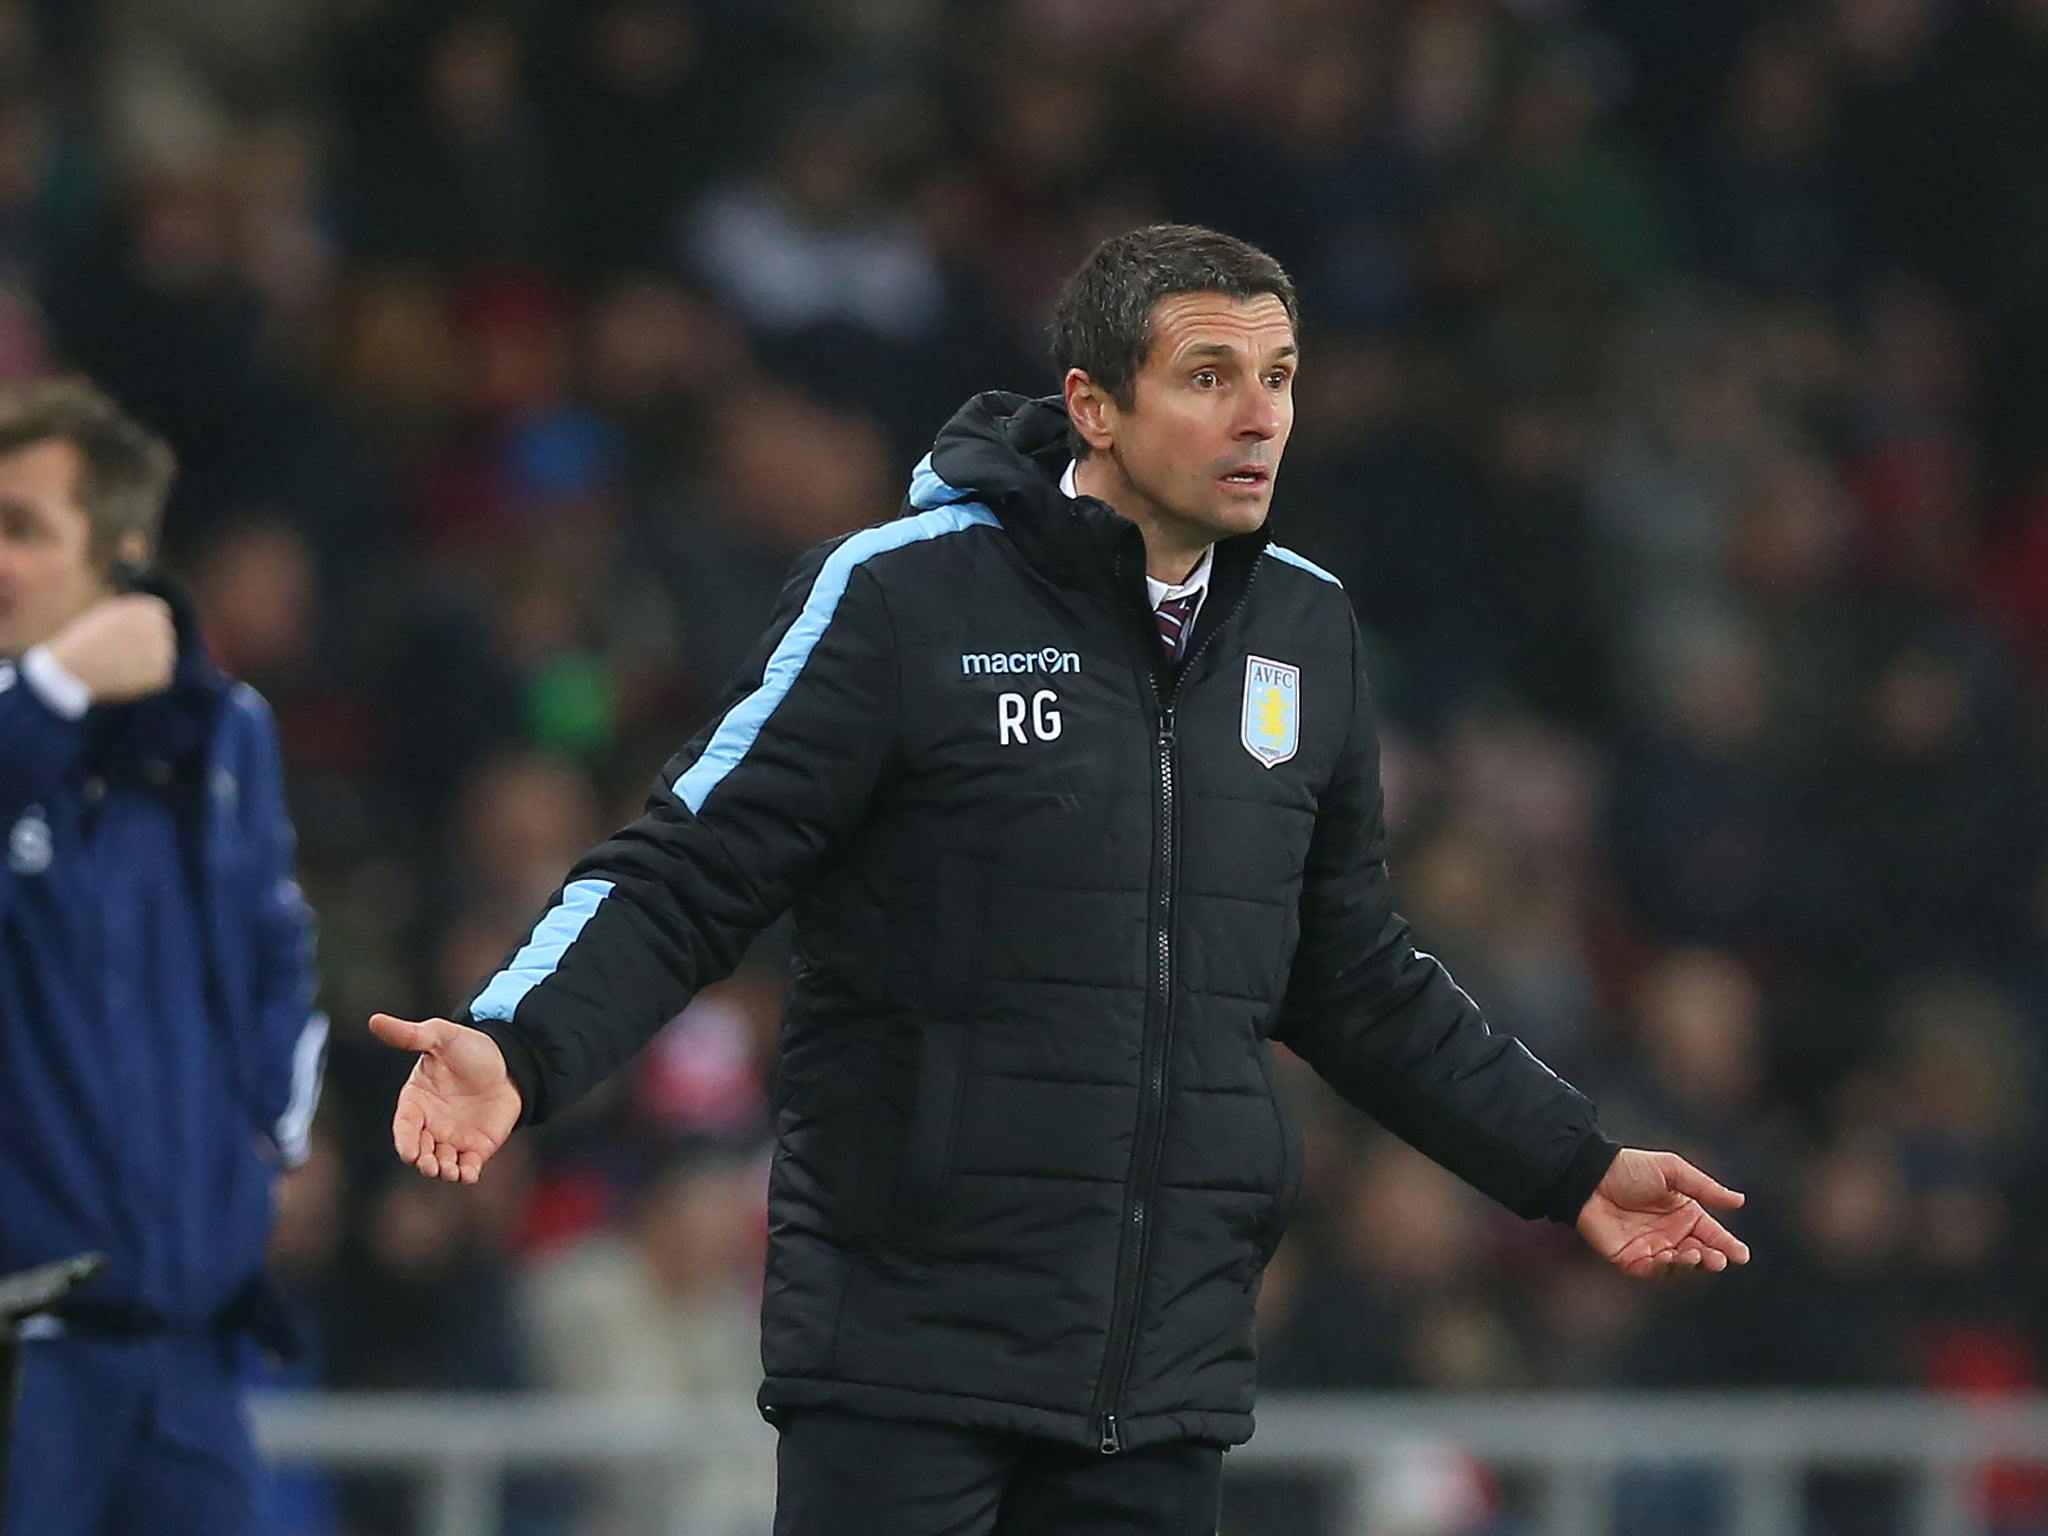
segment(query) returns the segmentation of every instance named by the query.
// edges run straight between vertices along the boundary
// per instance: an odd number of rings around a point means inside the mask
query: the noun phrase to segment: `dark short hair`
[[[1103,240],[1064,285],[1055,310],[1052,354],[1062,376],[1070,369],[1079,369],[1127,410],[1134,402],[1135,380],[1150,350],[1154,309],[1162,300],[1184,293],[1218,293],[1242,302],[1269,295],[1281,300],[1292,326],[1300,324],[1294,283],[1274,256],[1240,239],[1199,226],[1160,223]]]
[[[75,497],[90,522],[92,551],[96,559],[108,560],[124,537],[139,533],[152,551],[156,546],[164,508],[177,467],[169,444],[126,414],[112,398],[83,378],[41,379],[0,392],[0,457],[55,440],[71,443],[83,462]]]

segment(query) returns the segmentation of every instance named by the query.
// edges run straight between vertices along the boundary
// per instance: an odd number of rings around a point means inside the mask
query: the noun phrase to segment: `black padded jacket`
[[[1224,540],[1182,664],[1166,663],[1146,599],[1140,533],[1101,502],[1060,493],[1067,423],[1059,404],[991,393],[967,404],[917,470],[905,515],[817,550],[799,565],[768,634],[707,725],[668,765],[643,818],[583,858],[527,943],[473,1001],[468,1017],[499,1041],[534,1122],[604,1079],[792,904],[797,941],[776,1089],[762,1401],[768,1415],[809,1405],[1023,1432],[1108,1451],[1178,1438],[1235,1444],[1252,1432],[1254,1295],[1299,1180],[1299,1146],[1276,1088],[1269,1040],[1294,1050],[1345,1097],[1435,1160],[1523,1216],[1572,1220],[1614,1155],[1587,1101],[1483,1017],[1392,909],[1375,732],[1352,609],[1334,578],[1259,534]]]

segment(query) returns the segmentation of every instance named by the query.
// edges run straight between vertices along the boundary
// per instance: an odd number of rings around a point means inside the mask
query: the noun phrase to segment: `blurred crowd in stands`
[[[1749,1192],[1754,1266],[1709,1286],[1630,1287],[1553,1231],[1493,1211],[1302,1079],[1308,1183],[1261,1300],[1268,1388],[1903,1386],[1990,1393],[2039,1386],[2048,1367],[2048,797],[2048,0],[497,0],[0,0],[0,376],[85,370],[173,440],[184,464],[169,534],[223,660],[279,710],[337,1039],[315,1161],[289,1188],[276,1258],[322,1333],[321,1378],[338,1387],[751,1391],[765,1127],[781,978],[776,935],[595,1102],[503,1155],[475,1190],[425,1184],[391,1158],[386,1123],[401,1063],[367,1041],[368,1012],[445,1013],[514,945],[575,854],[625,818],[758,632],[789,561],[812,542],[894,513],[912,465],[952,407],[978,389],[1052,390],[1045,325],[1058,281],[1100,235],[1161,217],[1208,222],[1272,248],[1299,278],[1306,318],[1297,428],[1276,496],[1281,536],[1344,579],[1376,650],[1396,888],[1419,933],[1493,1017],[1598,1098],[1613,1135],[1677,1148]],[[2010,1530],[2048,1523],[2048,1484],[2014,1476],[1997,1493]],[[1480,1498],[1440,1528],[1485,1525]]]

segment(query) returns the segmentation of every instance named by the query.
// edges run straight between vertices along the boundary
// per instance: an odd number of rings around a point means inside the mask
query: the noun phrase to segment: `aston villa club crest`
[[[1295,757],[1299,744],[1300,722],[1300,669],[1296,666],[1251,655],[1247,658],[1241,723],[1241,742],[1249,754],[1268,769]]]

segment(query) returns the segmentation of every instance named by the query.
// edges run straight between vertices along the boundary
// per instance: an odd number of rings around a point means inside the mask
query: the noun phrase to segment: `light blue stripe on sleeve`
[[[1308,559],[1276,543],[1269,543],[1266,548],[1267,554],[1341,588],[1342,584],[1336,576]]]
[[[995,526],[997,518],[980,504],[960,504],[925,510],[855,534],[839,545],[823,563],[800,613],[783,635],[764,668],[762,683],[725,714],[698,760],[674,782],[673,791],[695,815],[713,789],[742,762],[772,714],[793,687],[831,621],[854,570],[876,555],[979,525]]]
[[[561,901],[542,918],[529,941],[516,954],[506,969],[495,976],[470,1007],[471,1018],[509,1022],[523,998],[557,969],[563,957],[614,888],[613,881],[585,878],[568,884]]]

